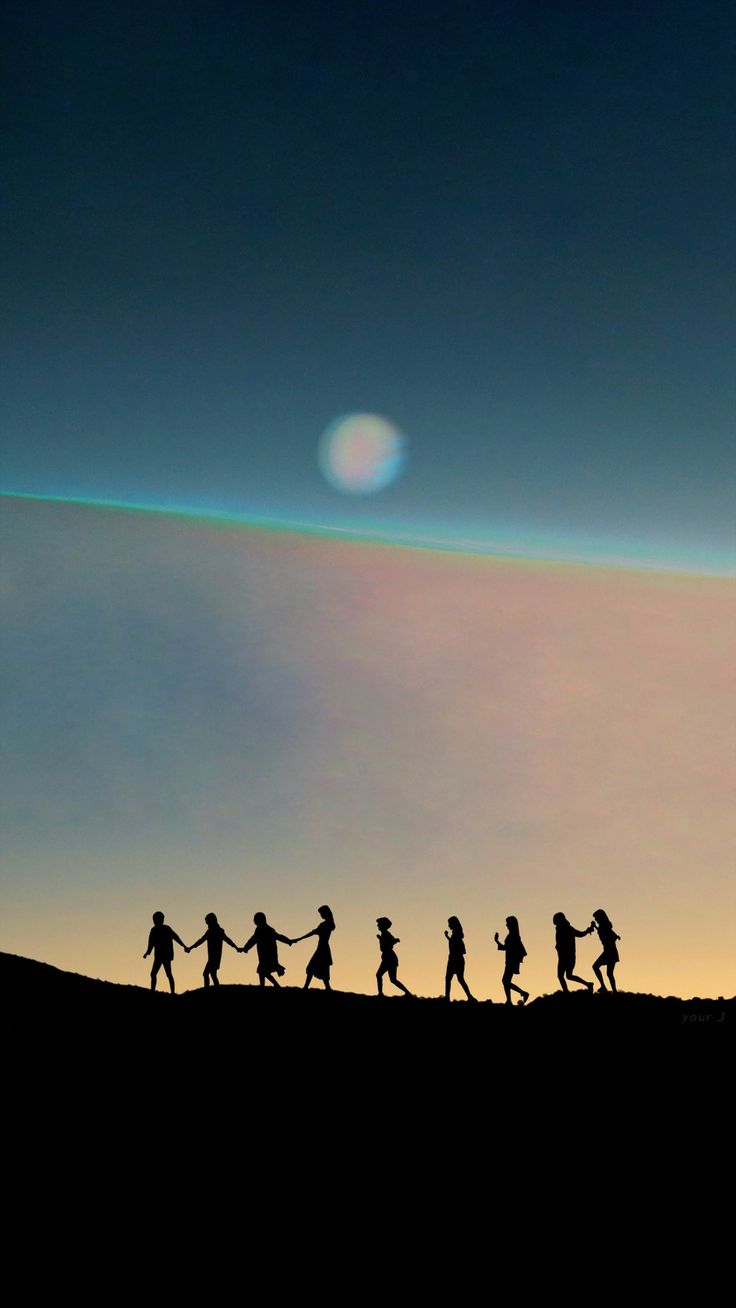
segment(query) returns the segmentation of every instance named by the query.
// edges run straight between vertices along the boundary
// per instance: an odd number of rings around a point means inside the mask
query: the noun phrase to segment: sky
[[[8,792],[5,915],[8,948],[132,980],[133,941],[156,906],[198,922],[203,867],[227,922],[269,905],[305,928],[327,895],[362,961],[344,975],[360,990],[373,945],[358,923],[390,910],[374,892],[386,886],[428,943],[454,911],[443,890],[448,869],[478,923],[483,985],[498,984],[486,950],[489,922],[519,895],[541,960],[558,893],[586,919],[598,901],[640,935],[637,983],[685,994],[680,960],[708,993],[733,992],[724,916],[735,852],[724,791],[732,767],[725,667],[733,652],[734,492],[735,30],[721,3],[469,3],[150,3],[144,6],[43,0],[5,5],[0,282],[4,367],[0,477],[4,618],[0,651]],[[403,438],[394,480],[369,494],[346,493],[325,473],[323,435],[348,414],[380,416]],[[421,984],[434,984],[434,960],[415,954]]]
[[[447,918],[456,914],[466,930],[469,981],[480,997],[501,1000],[499,959],[491,936],[517,915],[529,955],[522,983],[536,995],[556,988],[552,914],[561,910],[581,930],[604,907],[622,938],[619,983],[625,989],[687,996],[734,993],[736,808],[732,654],[736,627],[732,579],[479,556],[108,508],[7,500],[0,518],[3,635],[0,650],[4,750],[1,781],[4,879],[1,948],[92,975],[145,985],[144,951],[152,912],[161,909],[187,944],[200,937],[205,913],[213,911],[239,945],[248,937],[256,910],[289,937],[315,927],[319,905],[329,903],[336,920],[333,982],[339,988],[371,993],[377,964],[376,917],[392,918],[405,982],[420,994],[440,994],[445,971]],[[256,963],[227,952],[222,980],[254,982]],[[286,950],[287,981],[301,984],[310,946]],[[180,987],[198,985],[204,960],[193,954],[177,966]],[[595,941],[579,945],[580,974],[590,977]]]
[[[724,571],[733,566],[734,264],[734,28],[721,3],[470,3],[221,3],[48,3],[5,5],[3,291],[6,368],[2,489],[224,510],[307,523],[388,527],[417,536],[475,540],[551,557],[652,558],[662,565]],[[407,436],[409,456],[403,475],[379,497],[335,496],[314,459],[319,436],[340,414],[383,414]]]

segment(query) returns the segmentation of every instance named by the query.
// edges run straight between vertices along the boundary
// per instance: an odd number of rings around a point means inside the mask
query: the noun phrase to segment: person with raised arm
[[[317,910],[322,920],[315,928],[300,937],[294,939],[291,943],[296,944],[303,940],[314,936],[318,936],[318,944],[307,965],[306,972],[306,977],[303,988],[309,988],[313,977],[322,981],[326,990],[331,990],[330,979],[330,971],[333,961],[329,944],[330,936],[335,929],[335,922],[331,909],[326,905],[322,905]]]
[[[156,990],[158,972],[163,967],[169,982],[171,994],[175,994],[175,984],[171,966],[174,954],[174,942],[178,943],[188,954],[189,949],[171,927],[165,924],[165,916],[163,912],[157,910],[153,915],[153,926],[150,931],[147,951],[142,957],[146,958],[153,952],[154,960],[151,972],[151,991]]]
[[[603,951],[593,964],[593,970],[598,980],[600,991],[606,991],[601,969],[605,965],[612,992],[616,993],[617,989],[614,974],[616,963],[620,961],[616,943],[621,938],[615,931],[607,915],[604,910],[599,909],[594,912],[590,930],[597,930]]]
[[[382,977],[387,974],[391,982],[408,997],[412,997],[411,993],[397,978],[398,958],[395,952],[395,945],[399,943],[399,938],[392,937],[390,930],[392,923],[387,917],[381,917],[375,920],[380,933],[377,937],[381,951],[381,964],[376,975],[379,996],[383,996]]]
[[[228,937],[223,928],[219,923],[215,914],[211,912],[204,917],[208,930],[189,948],[194,949],[207,942],[208,960],[203,973],[204,987],[209,987],[210,983],[215,987],[219,986],[218,972],[221,965],[223,944],[226,943],[238,952],[238,946]]]
[[[499,950],[505,953],[505,965],[502,982],[506,997],[506,1004],[512,1004],[511,994],[512,990],[521,995],[518,1004],[524,1006],[530,994],[514,983],[513,977],[518,974],[527,952],[521,940],[518,920],[514,915],[506,918],[507,934],[505,941],[501,943],[498,932],[493,936]]]
[[[449,931],[445,930],[444,935],[448,942],[448,959],[445,980],[445,1000],[450,1001],[451,979],[455,976],[470,1002],[477,1002],[471,993],[464,978],[466,949],[464,941],[464,932],[461,924],[456,916],[452,916],[448,920]]]

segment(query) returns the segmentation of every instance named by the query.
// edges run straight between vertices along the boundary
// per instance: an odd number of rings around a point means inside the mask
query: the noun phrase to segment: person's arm
[[[590,926],[584,930],[578,930],[571,927],[571,931],[575,937],[584,937],[590,934],[594,928]]]
[[[223,940],[227,943],[237,951],[238,951],[238,947],[227,935],[223,933]]]
[[[246,953],[255,945],[256,941],[256,934],[254,933],[249,940],[245,943],[240,952]]]
[[[292,939],[294,940],[288,943],[298,943],[303,940],[310,937],[318,934],[319,928],[316,928],[311,931],[306,933],[300,937]],[[280,939],[283,937],[276,937]]]
[[[172,930],[172,939],[177,942],[180,946],[186,950],[187,948],[176,932]]]
[[[146,952],[143,956],[144,959],[149,956],[153,949],[153,928],[149,933],[148,946]]]
[[[500,941],[498,933],[495,933],[494,938],[498,949],[505,952],[506,948],[506,945]]]
[[[205,932],[200,939],[193,943],[190,949],[194,949],[204,943],[207,938],[207,933]]]
[[[283,935],[276,932],[275,934],[275,938],[277,941],[291,945],[296,942],[289,938]]]

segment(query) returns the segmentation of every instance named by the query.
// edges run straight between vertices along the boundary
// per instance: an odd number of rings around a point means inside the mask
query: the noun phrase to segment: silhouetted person
[[[313,930],[289,942],[293,944],[316,935],[319,943],[306,968],[306,979],[303,988],[308,988],[313,977],[323,981],[326,990],[330,990],[330,971],[333,961],[329,945],[329,937],[335,929],[334,917],[331,910],[326,904],[318,908],[318,912],[323,920]]]
[[[143,957],[147,958],[152,951],[154,955],[154,961],[151,972],[151,991],[156,990],[158,972],[162,966],[169,981],[171,993],[175,993],[175,984],[171,968],[174,954],[174,942],[176,942],[189,954],[189,949],[171,927],[164,924],[164,912],[157,911],[153,913],[153,926],[150,931],[147,951]]]
[[[505,967],[502,982],[506,996],[506,1004],[512,1004],[511,994],[512,990],[520,994],[522,998],[517,1002],[523,1006],[529,998],[529,994],[513,982],[513,976],[518,974],[527,952],[521,940],[518,919],[514,916],[508,916],[506,922],[508,933],[502,944],[496,932],[494,938],[499,950],[505,952]]]
[[[599,909],[594,912],[590,930],[597,930],[603,951],[593,965],[593,970],[598,980],[600,990],[605,991],[606,989],[601,970],[602,966],[606,967],[612,992],[616,992],[614,969],[619,957],[616,942],[621,939],[616,933],[607,915],[604,910]]]
[[[456,977],[468,1000],[473,1002],[477,1002],[471,993],[464,979],[466,948],[464,942],[464,933],[461,924],[456,916],[452,916],[448,920],[449,933],[446,929],[444,934],[449,943],[449,950],[445,981],[445,999],[449,1001],[452,977]]]
[[[387,974],[391,982],[406,995],[411,997],[411,992],[397,979],[398,959],[393,947],[401,941],[390,934],[391,920],[384,916],[376,920],[380,933],[377,937],[380,945],[382,960],[376,975],[379,996],[383,995],[382,977]]]
[[[211,912],[204,917],[207,924],[207,931],[191,946],[192,950],[207,941],[208,960],[203,975],[205,989],[211,984],[219,987],[218,971],[221,965],[223,943],[227,943],[237,952],[238,947],[226,934],[223,928],[219,925],[216,915]]]
[[[592,926],[582,931],[574,928],[568,921],[563,913],[559,912],[553,916],[553,922],[556,928],[556,949],[558,953],[558,967],[557,974],[563,992],[568,992],[567,980],[574,981],[586,987],[589,991],[593,989],[593,983],[573,975],[576,961],[576,939],[589,935],[594,930]]]
[[[267,979],[275,987],[280,988],[275,975],[284,976],[285,969],[278,959],[277,941],[291,945],[292,940],[280,934],[267,923],[266,915],[262,912],[255,912],[253,920],[256,928],[249,940],[245,943],[240,952],[247,953],[255,944],[258,960],[257,972],[260,986],[264,986]]]

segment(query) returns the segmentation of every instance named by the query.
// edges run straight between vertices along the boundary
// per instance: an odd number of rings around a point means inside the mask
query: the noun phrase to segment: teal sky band
[[[312,522],[267,514],[182,504],[168,504],[71,495],[57,495],[3,489],[0,498],[160,515],[234,527],[241,526],[269,531],[381,544],[403,548],[452,552],[467,556],[515,559],[548,563],[573,564],[631,570],[728,577],[736,575],[736,556],[720,552],[669,549],[661,543],[621,542],[553,536],[520,529],[472,529],[462,536],[457,530],[441,526],[433,530],[422,526],[400,527],[395,524],[378,522],[358,525]]]

